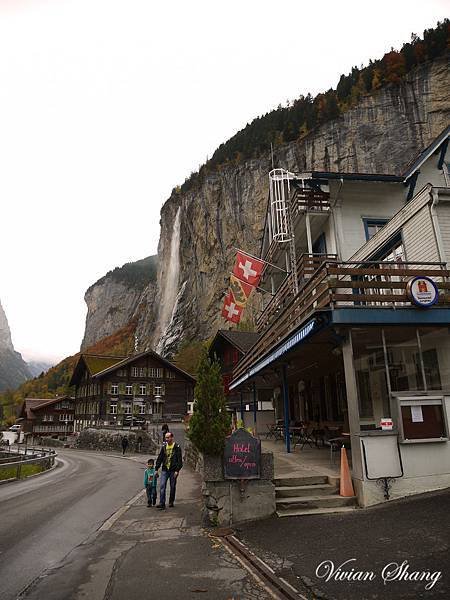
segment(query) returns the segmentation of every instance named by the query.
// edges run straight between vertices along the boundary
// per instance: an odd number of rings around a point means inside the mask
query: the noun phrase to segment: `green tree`
[[[219,363],[215,360],[211,361],[205,348],[202,354],[197,375],[197,382],[194,394],[195,399],[194,412],[189,423],[189,439],[202,453],[210,455],[220,455],[224,448],[225,438],[228,434],[230,429],[230,416],[226,409],[223,385]]]

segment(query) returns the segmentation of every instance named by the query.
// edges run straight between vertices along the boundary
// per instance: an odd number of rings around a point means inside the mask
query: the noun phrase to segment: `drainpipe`
[[[256,389],[256,385],[254,381],[253,384],[253,406],[254,426],[254,432],[256,436],[257,413],[257,402]]]
[[[333,222],[333,226],[335,238],[336,252],[339,260],[342,260],[342,255],[341,232],[342,218],[338,219],[339,222],[337,222],[335,209],[339,208],[340,209],[337,205],[339,201],[339,197],[341,190],[343,186],[343,178],[340,178],[339,186],[334,203],[332,213]]]
[[[287,365],[283,363],[282,368],[282,384],[284,407],[284,420],[285,440],[286,452],[289,453],[291,452],[290,447],[289,423],[290,419],[289,410],[289,396],[287,378]]]
[[[311,228],[310,223],[309,212],[307,211],[305,215],[306,227],[308,249],[308,254],[312,254],[312,247]]]
[[[430,214],[432,219],[433,225],[433,230],[438,251],[439,255],[439,262],[447,262],[446,259],[445,251],[443,246],[441,233],[436,207],[439,201],[438,192],[432,188],[431,193],[433,200],[430,206]]]

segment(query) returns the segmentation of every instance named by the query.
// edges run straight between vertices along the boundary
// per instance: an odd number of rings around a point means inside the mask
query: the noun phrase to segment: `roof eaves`
[[[437,136],[433,142],[413,159],[413,160],[407,168],[403,175],[403,181],[407,181],[413,174],[416,170],[420,168],[425,161],[435,152],[450,135],[450,126],[447,126],[439,136]]]

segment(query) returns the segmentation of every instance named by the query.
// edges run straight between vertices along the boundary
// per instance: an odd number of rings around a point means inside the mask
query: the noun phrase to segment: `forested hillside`
[[[413,33],[410,42],[404,44],[400,50],[391,49],[381,59],[371,60],[366,67],[353,67],[350,73],[340,76],[336,89],[331,89],[314,97],[309,94],[300,97],[284,107],[280,106],[275,110],[255,119],[243,129],[216,149],[212,157],[198,172],[192,174],[176,191],[184,192],[201,183],[208,172],[213,171],[230,162],[238,163],[249,158],[257,158],[270,150],[271,144],[275,146],[300,139],[320,125],[337,118],[351,108],[357,105],[363,96],[371,93],[389,84],[396,84],[415,67],[427,61],[435,59],[447,53],[450,45],[450,21],[446,19],[435,28],[424,30],[422,38]]]

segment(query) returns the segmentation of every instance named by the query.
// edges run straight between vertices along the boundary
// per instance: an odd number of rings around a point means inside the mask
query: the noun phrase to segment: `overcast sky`
[[[112,268],[156,253],[159,235],[159,210],[171,191],[211,156],[216,147],[257,116],[307,92],[314,94],[335,86],[340,75],[409,40],[412,32],[419,33],[445,17],[449,3],[443,0],[356,2],[281,0],[178,1],[126,0],[0,0],[0,298],[8,318],[15,347],[26,358],[59,359],[78,351],[83,334],[86,308],[83,298],[86,288]]]

